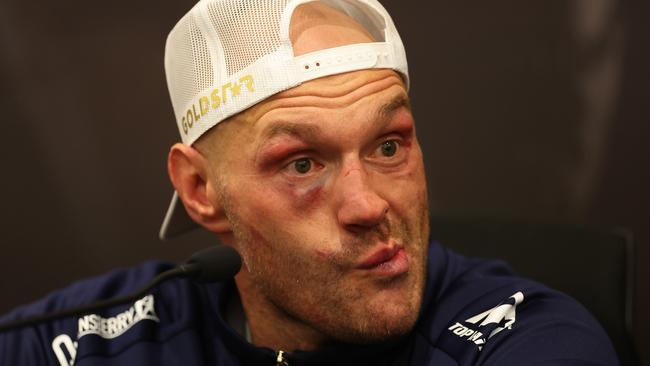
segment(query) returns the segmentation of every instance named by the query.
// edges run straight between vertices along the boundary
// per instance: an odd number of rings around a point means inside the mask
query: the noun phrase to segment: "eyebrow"
[[[411,108],[410,102],[409,98],[405,95],[399,95],[391,100],[391,101],[383,105],[379,108],[377,116],[379,120],[387,120],[391,118],[395,113],[400,108],[404,107],[410,110]]]
[[[320,127],[313,125],[307,125],[302,123],[286,122],[280,122],[270,127],[264,134],[264,140],[268,141],[272,138],[279,135],[288,135],[295,136],[301,138],[312,139],[320,134]]]

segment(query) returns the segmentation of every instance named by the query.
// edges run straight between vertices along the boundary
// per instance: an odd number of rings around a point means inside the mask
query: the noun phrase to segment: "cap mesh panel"
[[[182,25],[182,31],[173,34],[176,36],[170,40],[173,45],[174,54],[170,72],[167,74],[171,77],[170,86],[173,91],[174,95],[172,99],[179,108],[190,102],[195,95],[205,88],[213,84],[213,75],[212,64],[207,47],[207,43],[199,28],[191,15],[185,19],[185,24]]]
[[[281,15],[289,0],[272,0],[240,1],[216,1],[208,3],[208,10],[211,21],[221,40],[228,75],[231,75],[243,69],[258,59],[277,50],[280,45],[280,31],[279,26]]]

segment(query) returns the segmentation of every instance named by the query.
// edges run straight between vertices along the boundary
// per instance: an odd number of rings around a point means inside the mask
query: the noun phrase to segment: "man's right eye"
[[[306,158],[302,158],[296,160],[292,162],[293,168],[298,174],[304,174],[308,173],[311,169],[312,167],[312,163],[310,159]]]

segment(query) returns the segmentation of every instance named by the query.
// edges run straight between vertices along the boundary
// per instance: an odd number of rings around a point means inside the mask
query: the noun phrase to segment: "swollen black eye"
[[[295,161],[294,162],[294,168],[297,172],[301,174],[305,174],[309,172],[311,169],[311,162],[309,159],[303,158],[304,159],[299,159]]]
[[[397,142],[393,140],[388,140],[390,141],[385,141],[381,146],[381,151],[382,155],[388,157],[392,156],[396,153],[398,146]]]

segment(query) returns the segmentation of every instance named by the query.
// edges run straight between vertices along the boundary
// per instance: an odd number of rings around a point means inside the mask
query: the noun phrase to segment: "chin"
[[[364,344],[378,343],[396,340],[408,334],[413,328],[417,319],[417,313],[414,314],[406,314],[405,316],[395,317],[386,316],[379,322],[375,319],[363,329],[359,329],[358,333],[352,338],[345,341]]]
[[[419,315],[423,293],[423,276],[418,272],[412,272],[410,275],[394,283],[395,287],[382,289],[375,293],[375,296],[365,296],[365,303],[357,302],[354,306],[355,310],[349,311],[350,316],[347,320],[347,325],[351,332],[345,341],[356,343],[374,343],[395,340],[410,333],[415,325]]]
[[[420,304],[419,296],[412,296],[412,301],[386,302],[377,301],[365,308],[363,313],[357,312],[354,317],[348,320],[346,329],[340,328],[338,334],[334,337],[349,343],[367,344],[384,342],[398,339],[408,334],[414,327],[418,317]]]
[[[384,308],[384,312],[379,317],[383,316],[383,318],[375,328],[376,330],[377,340],[385,340],[397,338],[407,334],[412,330],[417,320],[419,312],[419,301],[417,307],[414,303],[407,306],[397,307],[398,306],[392,307],[388,306]]]

